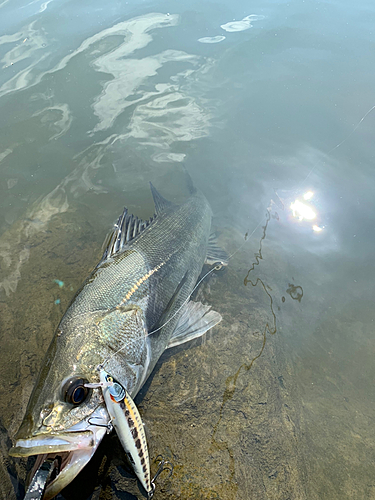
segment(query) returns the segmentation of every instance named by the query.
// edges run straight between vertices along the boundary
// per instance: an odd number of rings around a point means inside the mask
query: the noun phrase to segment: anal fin
[[[167,348],[174,347],[199,337],[220,322],[222,318],[218,312],[211,310],[211,306],[204,305],[200,302],[189,301],[184,307],[178,323],[168,344]]]

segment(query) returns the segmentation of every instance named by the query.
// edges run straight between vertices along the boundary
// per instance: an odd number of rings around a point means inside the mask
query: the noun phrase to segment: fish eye
[[[64,385],[62,389],[63,398],[65,402],[75,405],[80,405],[86,398],[90,390],[84,386],[88,383],[88,380],[81,378],[70,378]]]

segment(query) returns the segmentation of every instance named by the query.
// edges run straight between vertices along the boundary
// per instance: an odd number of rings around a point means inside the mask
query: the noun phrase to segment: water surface
[[[10,459],[6,452],[19,425],[49,341],[73,294],[100,257],[103,239],[125,204],[137,216],[148,218],[154,209],[147,181],[152,181],[165,197],[177,202],[188,195],[183,165],[211,203],[219,242],[233,256],[226,272],[214,276],[200,289],[198,297],[223,315],[223,321],[204,338],[166,353],[136,400],[146,426],[152,459],[161,453],[175,463],[175,475],[159,483],[155,499],[375,499],[374,464],[374,277],[374,160],[375,92],[374,36],[375,8],[372,2],[325,1],[213,2],[130,2],[4,1],[0,5],[0,374],[1,497],[22,498],[27,471],[32,463]],[[65,499],[143,498],[115,436],[107,437],[93,461],[64,493]]]

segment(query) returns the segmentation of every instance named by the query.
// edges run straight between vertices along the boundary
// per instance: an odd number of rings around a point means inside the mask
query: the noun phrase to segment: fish
[[[101,390],[85,386],[100,382],[97,367],[104,364],[107,372],[122,385],[133,399],[147,380],[163,352],[167,349],[187,342],[202,335],[221,321],[221,315],[209,306],[191,300],[190,296],[195,288],[204,265],[217,266],[227,265],[227,254],[217,244],[211,232],[212,211],[204,194],[189,182],[190,197],[179,205],[166,200],[150,182],[156,213],[145,222],[124,209],[107,240],[102,258],[77,292],[60,321],[47,352],[20,426],[9,454],[14,457],[36,456],[35,470],[49,458],[61,457],[60,473],[47,485],[43,499],[50,500],[70,483],[90,460],[107,432],[110,418]]]

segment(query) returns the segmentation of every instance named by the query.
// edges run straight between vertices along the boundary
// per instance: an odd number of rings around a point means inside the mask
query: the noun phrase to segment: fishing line
[[[347,136],[343,140],[337,144],[326,153],[327,156],[344,144],[355,132],[361,124],[371,112],[375,109],[375,105],[373,105],[362,117]],[[263,222],[264,218],[262,218],[249,236],[247,232],[245,236],[245,241],[228,257],[228,261],[239,251],[243,248],[243,247],[250,239]],[[305,178],[301,182],[296,189],[300,189],[301,187],[306,181],[314,171],[317,167],[317,162],[311,169]],[[268,213],[271,211],[270,207],[267,208]],[[275,191],[276,196],[278,196],[276,190]]]
[[[375,105],[373,105],[362,117],[352,130],[341,142],[337,144],[331,149],[326,153],[327,156],[344,144],[355,132],[368,115],[375,109]],[[309,172],[303,181],[301,182],[297,188],[298,190],[303,185],[310,176],[316,169],[317,168],[317,164],[315,164],[315,165]]]
[[[191,296],[203,280],[210,274],[214,271],[219,269],[222,265],[220,263],[216,263],[196,284],[189,296],[185,300],[181,305],[169,319],[162,325],[158,328],[146,334],[145,337],[146,338],[160,330],[170,322],[190,299]],[[127,344],[119,349],[110,357],[105,360],[102,364],[103,366],[110,361],[120,352],[128,346]],[[134,340],[131,341],[135,342]]]
[[[155,330],[147,333],[145,337],[148,337],[164,328],[181,310],[190,299],[191,296],[205,278],[210,275],[214,271],[220,269],[221,265],[220,263],[216,263],[196,284],[191,293],[169,319],[162,325]],[[344,144],[355,132],[370,113],[375,109],[375,105],[373,105],[362,117],[347,136],[326,153],[328,155]],[[264,220],[264,216],[262,218],[254,229],[250,234],[246,233],[245,240],[233,253],[228,256],[228,262],[245,246],[260,226]],[[125,345],[119,349],[109,358],[102,363],[103,366],[113,359],[117,354],[127,347],[127,345]],[[298,189],[303,185],[310,176],[317,168],[317,163],[309,172],[302,182],[299,184]],[[270,207],[266,209],[269,214],[270,212]]]
[[[159,331],[167,325],[181,310],[190,299],[192,295],[206,277],[216,270],[218,270],[224,265],[220,262],[218,262],[213,265],[211,269],[204,274],[202,278],[200,278],[189,295],[171,317],[162,325],[156,329],[146,334],[145,337],[146,338]],[[255,228],[250,234],[246,233],[246,239],[233,253],[228,256],[228,263],[236,254],[250,239],[263,222],[264,218],[262,218],[259,222]],[[126,348],[129,345],[124,345],[119,349],[109,358],[102,363],[103,366],[113,359],[113,357]],[[133,339],[132,342],[136,342]]]
[[[355,132],[370,113],[375,109],[375,105],[373,105],[362,117],[347,136],[343,140],[337,144],[326,153],[326,156],[330,154],[341,146],[349,139],[350,139]],[[295,190],[299,190],[301,187],[307,180],[316,169],[318,165],[317,162],[310,170],[307,175],[299,184]],[[228,260],[232,257],[246,244],[248,240],[247,240],[230,256]],[[249,240],[254,233],[259,227],[263,221],[263,217],[256,227],[250,235]],[[276,190],[274,190],[276,195],[281,203],[282,203],[278,195]],[[269,214],[271,210],[271,207],[266,208]],[[274,203],[271,198],[271,203]],[[284,209],[284,205],[282,208]]]
[[[162,325],[156,329],[146,334],[145,337],[146,338],[159,331],[163,328],[177,315],[190,299],[192,295],[206,277],[216,270],[218,270],[224,265],[220,262],[218,262],[213,265],[211,269],[204,274],[202,278],[200,278],[189,295],[171,317]],[[228,256],[228,262],[237,254],[250,239],[263,222],[264,216],[259,222],[252,232],[248,236],[248,231],[245,236],[245,240],[233,253]],[[113,357],[123,350],[128,347],[128,345],[124,345],[102,363],[102,367],[114,358]],[[136,342],[134,339],[130,342]]]
[[[259,265],[259,257],[261,260],[261,245],[258,255],[255,254],[256,261],[249,270],[244,280],[245,286],[249,281],[252,286],[257,286],[259,281],[262,285],[265,292],[269,297],[271,309],[274,321],[274,327],[272,331],[267,321],[267,323],[263,333],[263,343],[260,352],[251,361],[249,365],[245,363],[241,365],[235,374],[227,378],[226,383],[226,388],[223,396],[223,400],[220,409],[219,418],[214,427],[213,438],[213,443],[221,450],[220,445],[215,437],[220,422],[223,416],[223,409],[227,400],[232,397],[236,386],[236,382],[242,368],[249,370],[253,364],[263,353],[266,343],[266,335],[267,331],[272,334],[276,333],[276,316],[273,310],[272,304],[273,302],[271,294],[267,290],[263,282],[258,277],[255,283],[248,279],[250,272],[254,270],[255,265]],[[326,153],[328,155],[337,149],[349,139],[368,115],[375,109],[375,105],[368,110],[354,127],[350,133],[339,143]],[[316,168],[317,163],[309,172],[303,181],[299,185],[297,189],[300,189]],[[267,209],[268,213],[268,218],[265,229],[270,219],[271,211],[271,206]],[[246,242],[246,240],[231,256],[231,257],[241,249]],[[228,444],[226,441],[224,445],[230,454]],[[258,225],[250,236],[251,236],[260,225],[260,222]],[[265,231],[261,241],[265,238]],[[278,196],[276,190],[275,191],[276,196]]]
[[[327,156],[344,144],[355,132],[361,124],[371,112],[375,109],[375,105],[373,105],[362,117],[347,136],[343,140],[337,144],[326,153]],[[242,249],[243,247],[250,239],[263,222],[264,218],[262,218],[257,225],[250,235],[248,237],[246,232],[245,241],[228,257],[228,261]],[[306,176],[301,182],[296,189],[300,189],[301,187],[306,181],[314,171],[317,167],[317,162],[311,169]],[[270,212],[270,206],[266,211]],[[275,191],[276,196],[278,196],[276,190]]]
[[[175,312],[165,323],[155,330],[154,330],[146,335],[149,336],[155,333],[160,330],[170,322],[182,308],[190,299],[191,296],[205,278],[215,270],[219,270],[222,266],[223,265],[219,262],[214,264],[212,268],[199,280],[188,297],[187,298]]]
[[[264,219],[264,216],[259,222],[253,231],[252,231],[250,235],[249,236],[247,232],[245,235],[245,240],[228,258],[228,262],[237,254],[250,239],[252,236],[260,226],[262,223]]]

